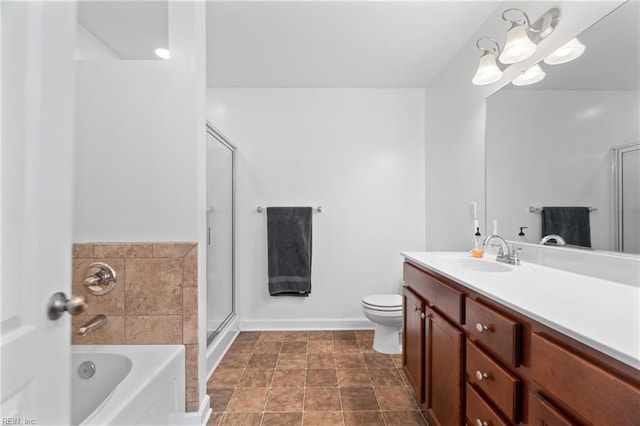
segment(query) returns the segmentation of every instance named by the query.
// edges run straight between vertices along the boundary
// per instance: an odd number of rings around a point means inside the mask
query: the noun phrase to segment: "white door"
[[[63,292],[70,298],[72,243],[71,239],[73,119],[73,56],[75,4],[71,2],[0,1],[1,76],[0,224],[0,318],[1,322],[0,337],[0,423],[5,424],[70,424],[70,316],[66,313],[57,321],[49,320],[46,312],[47,300],[54,292]]]

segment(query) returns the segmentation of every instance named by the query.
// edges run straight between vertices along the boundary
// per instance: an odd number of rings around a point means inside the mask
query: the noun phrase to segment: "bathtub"
[[[185,353],[183,345],[72,345],[71,358],[71,422],[72,426],[83,425],[178,425],[183,423],[185,412]]]

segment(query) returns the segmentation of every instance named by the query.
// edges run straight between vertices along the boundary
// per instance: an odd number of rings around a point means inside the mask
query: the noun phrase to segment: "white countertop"
[[[402,256],[416,264],[450,278],[471,289],[522,314],[635,368],[640,370],[640,291],[639,287],[525,262],[518,266],[512,266],[509,272],[478,272],[465,267],[457,260],[467,258],[473,261],[496,263],[495,256],[487,255],[482,259],[475,259],[465,252],[402,252]]]

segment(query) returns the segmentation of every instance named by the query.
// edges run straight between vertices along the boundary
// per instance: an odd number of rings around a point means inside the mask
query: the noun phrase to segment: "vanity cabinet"
[[[403,293],[403,349],[402,353],[403,369],[407,378],[415,391],[420,403],[424,402],[424,356],[425,323],[424,319],[425,315],[425,306],[424,301],[408,288],[404,286]]]
[[[640,424],[640,393],[636,387],[610,373],[596,364],[566,348],[560,343],[555,342],[542,334],[533,333],[531,342],[532,362],[532,379],[542,387],[541,391],[550,395],[556,400],[570,407],[580,413],[581,417],[591,424],[608,424],[612,419],[616,419],[616,424]]]
[[[498,425],[521,424],[546,426],[594,424],[611,425],[640,425],[640,374],[637,370],[495,301],[458,282],[429,269],[406,261],[404,265],[405,323],[403,338],[403,368],[432,423],[438,425]]]
[[[412,265],[405,264],[404,273],[405,286],[404,291],[405,303],[409,311],[405,313],[405,321],[403,335],[403,368],[416,394],[436,425],[461,425],[463,420],[463,371],[464,334],[459,328],[464,314],[463,303],[464,295],[425,273]],[[413,349],[420,345],[420,349]]]
[[[464,334],[456,327],[452,325],[442,316],[432,309],[426,306],[425,347],[425,384],[426,388],[425,395],[425,407],[436,425],[458,425],[462,424],[463,378],[463,356]]]

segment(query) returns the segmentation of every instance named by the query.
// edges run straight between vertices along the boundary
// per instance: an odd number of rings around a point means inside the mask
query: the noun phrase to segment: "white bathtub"
[[[71,380],[71,399],[72,403],[71,418],[71,425],[176,425],[183,424],[185,412],[185,351],[182,345],[73,345],[72,349]],[[96,366],[93,376],[85,379],[80,376],[79,368],[86,360]],[[90,365],[86,364],[88,371],[92,369]]]

